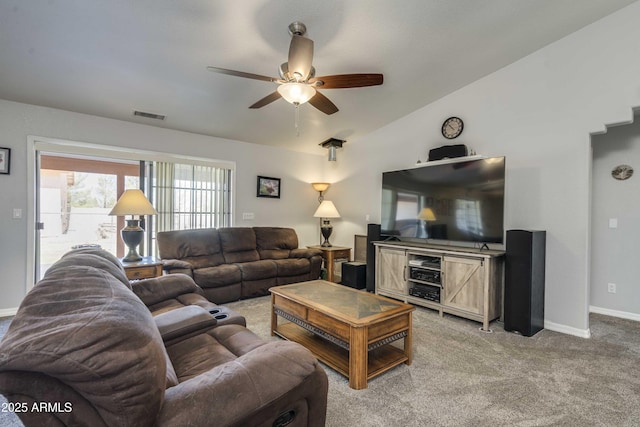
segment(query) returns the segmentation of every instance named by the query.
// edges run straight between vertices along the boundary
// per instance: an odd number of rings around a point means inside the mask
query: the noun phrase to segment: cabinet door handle
[[[405,265],[403,269],[403,275],[402,273],[403,281],[407,282],[405,281],[407,281],[406,276],[406,272],[407,266]]]

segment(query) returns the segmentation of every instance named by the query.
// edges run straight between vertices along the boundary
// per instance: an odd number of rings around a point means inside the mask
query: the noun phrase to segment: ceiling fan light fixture
[[[288,102],[292,104],[297,105],[303,104],[309,101],[316,94],[316,90],[311,86],[304,83],[292,82],[281,84],[277,89],[278,93]]]

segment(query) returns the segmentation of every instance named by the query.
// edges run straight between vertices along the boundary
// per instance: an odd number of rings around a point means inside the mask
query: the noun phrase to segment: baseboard
[[[0,318],[2,317],[6,317],[15,316],[16,312],[17,314],[18,307],[16,307],[14,308],[0,309]]]
[[[544,328],[549,330],[579,337],[584,338],[591,338],[590,329],[582,329],[574,328],[569,326],[548,321],[544,320]]]
[[[637,321],[640,321],[640,314],[627,312],[616,310],[609,309],[595,306],[589,306],[589,312],[592,313],[601,314],[619,318]]]

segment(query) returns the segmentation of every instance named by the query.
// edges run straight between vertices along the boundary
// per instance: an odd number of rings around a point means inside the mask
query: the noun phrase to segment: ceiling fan
[[[208,70],[223,74],[277,83],[277,90],[248,107],[254,109],[263,107],[281,98],[297,106],[306,102],[328,115],[336,113],[338,109],[334,103],[321,93],[317,89],[332,89],[351,88],[381,85],[383,81],[383,74],[346,74],[315,77],[315,69],[312,65],[313,53],[313,40],[305,37],[306,27],[302,22],[294,22],[288,26],[289,32],[292,37],[288,54],[288,62],[283,63],[279,69],[279,78],[209,66]]]

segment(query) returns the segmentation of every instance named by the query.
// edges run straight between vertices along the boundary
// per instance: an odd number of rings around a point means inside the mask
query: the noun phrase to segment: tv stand
[[[501,315],[504,272],[504,252],[495,250],[425,244],[409,242],[385,242],[374,242],[376,259],[375,293],[413,304],[437,310],[441,316],[446,313],[477,321],[482,323],[482,330],[489,331],[489,323]]]

